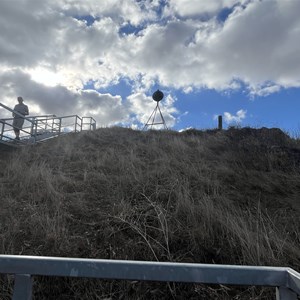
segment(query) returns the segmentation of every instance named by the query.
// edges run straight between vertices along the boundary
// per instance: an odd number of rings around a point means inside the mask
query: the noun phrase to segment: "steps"
[[[20,140],[15,140],[14,137],[15,137],[12,124],[13,118],[0,119],[0,145],[5,145],[2,147],[17,147],[39,143],[56,137],[65,134],[73,132],[80,132],[83,130],[96,130],[96,120],[92,117],[80,117],[77,115],[58,116],[54,115],[44,115],[24,117],[4,104],[0,103],[0,107],[2,107],[11,114],[12,113],[19,115],[25,119],[23,127],[20,131]]]

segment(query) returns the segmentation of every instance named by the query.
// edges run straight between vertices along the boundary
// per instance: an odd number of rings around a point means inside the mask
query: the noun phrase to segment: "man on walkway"
[[[13,123],[13,128],[16,136],[15,140],[20,140],[20,136],[19,138],[20,132],[20,128],[21,130],[24,123],[24,116],[29,114],[28,106],[23,103],[23,99],[22,97],[18,97],[17,99],[19,103],[20,104],[15,105],[14,110],[15,111],[19,113],[19,114],[14,113],[12,114],[14,118]],[[21,114],[22,116],[18,115]]]

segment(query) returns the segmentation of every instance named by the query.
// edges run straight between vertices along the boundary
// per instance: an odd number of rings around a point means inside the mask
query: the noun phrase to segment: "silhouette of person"
[[[30,114],[29,113],[28,106],[23,103],[23,99],[22,97],[18,97],[17,99],[19,103],[20,104],[16,104],[14,108],[14,111],[18,112],[19,114],[17,114],[13,112],[12,114],[14,118],[13,121],[13,129],[15,133],[16,137],[15,139],[18,140],[20,140],[20,136],[19,138],[20,132],[20,128],[21,130],[24,123],[24,116]],[[19,115],[20,114],[23,115],[23,117]]]

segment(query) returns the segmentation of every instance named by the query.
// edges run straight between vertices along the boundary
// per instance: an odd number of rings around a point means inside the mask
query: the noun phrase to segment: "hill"
[[[1,153],[0,188],[1,207],[0,214],[0,248],[2,254],[11,254],[118,259],[188,262],[223,264],[289,266],[300,272],[300,141],[291,138],[279,129],[231,128],[223,131],[211,130],[204,131],[190,130],[181,133],[170,131],[150,131],[144,132],[116,127],[65,135],[39,145]],[[265,288],[210,286],[202,285],[90,280],[84,279],[39,278],[34,288],[35,299],[270,299],[274,299],[274,290]],[[11,279],[1,278],[1,295],[8,299],[11,292]]]

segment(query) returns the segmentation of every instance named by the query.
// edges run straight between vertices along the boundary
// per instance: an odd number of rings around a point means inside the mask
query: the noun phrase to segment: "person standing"
[[[24,123],[24,116],[25,116],[29,114],[28,106],[23,103],[23,99],[22,97],[18,97],[17,99],[19,103],[15,105],[14,110],[15,111],[19,113],[19,114],[17,114],[13,112],[12,114],[14,118],[13,121],[13,129],[15,133],[16,138],[14,139],[19,140],[20,140],[19,134],[20,136],[20,130],[21,130]],[[23,115],[23,117],[19,115],[20,114]]]

